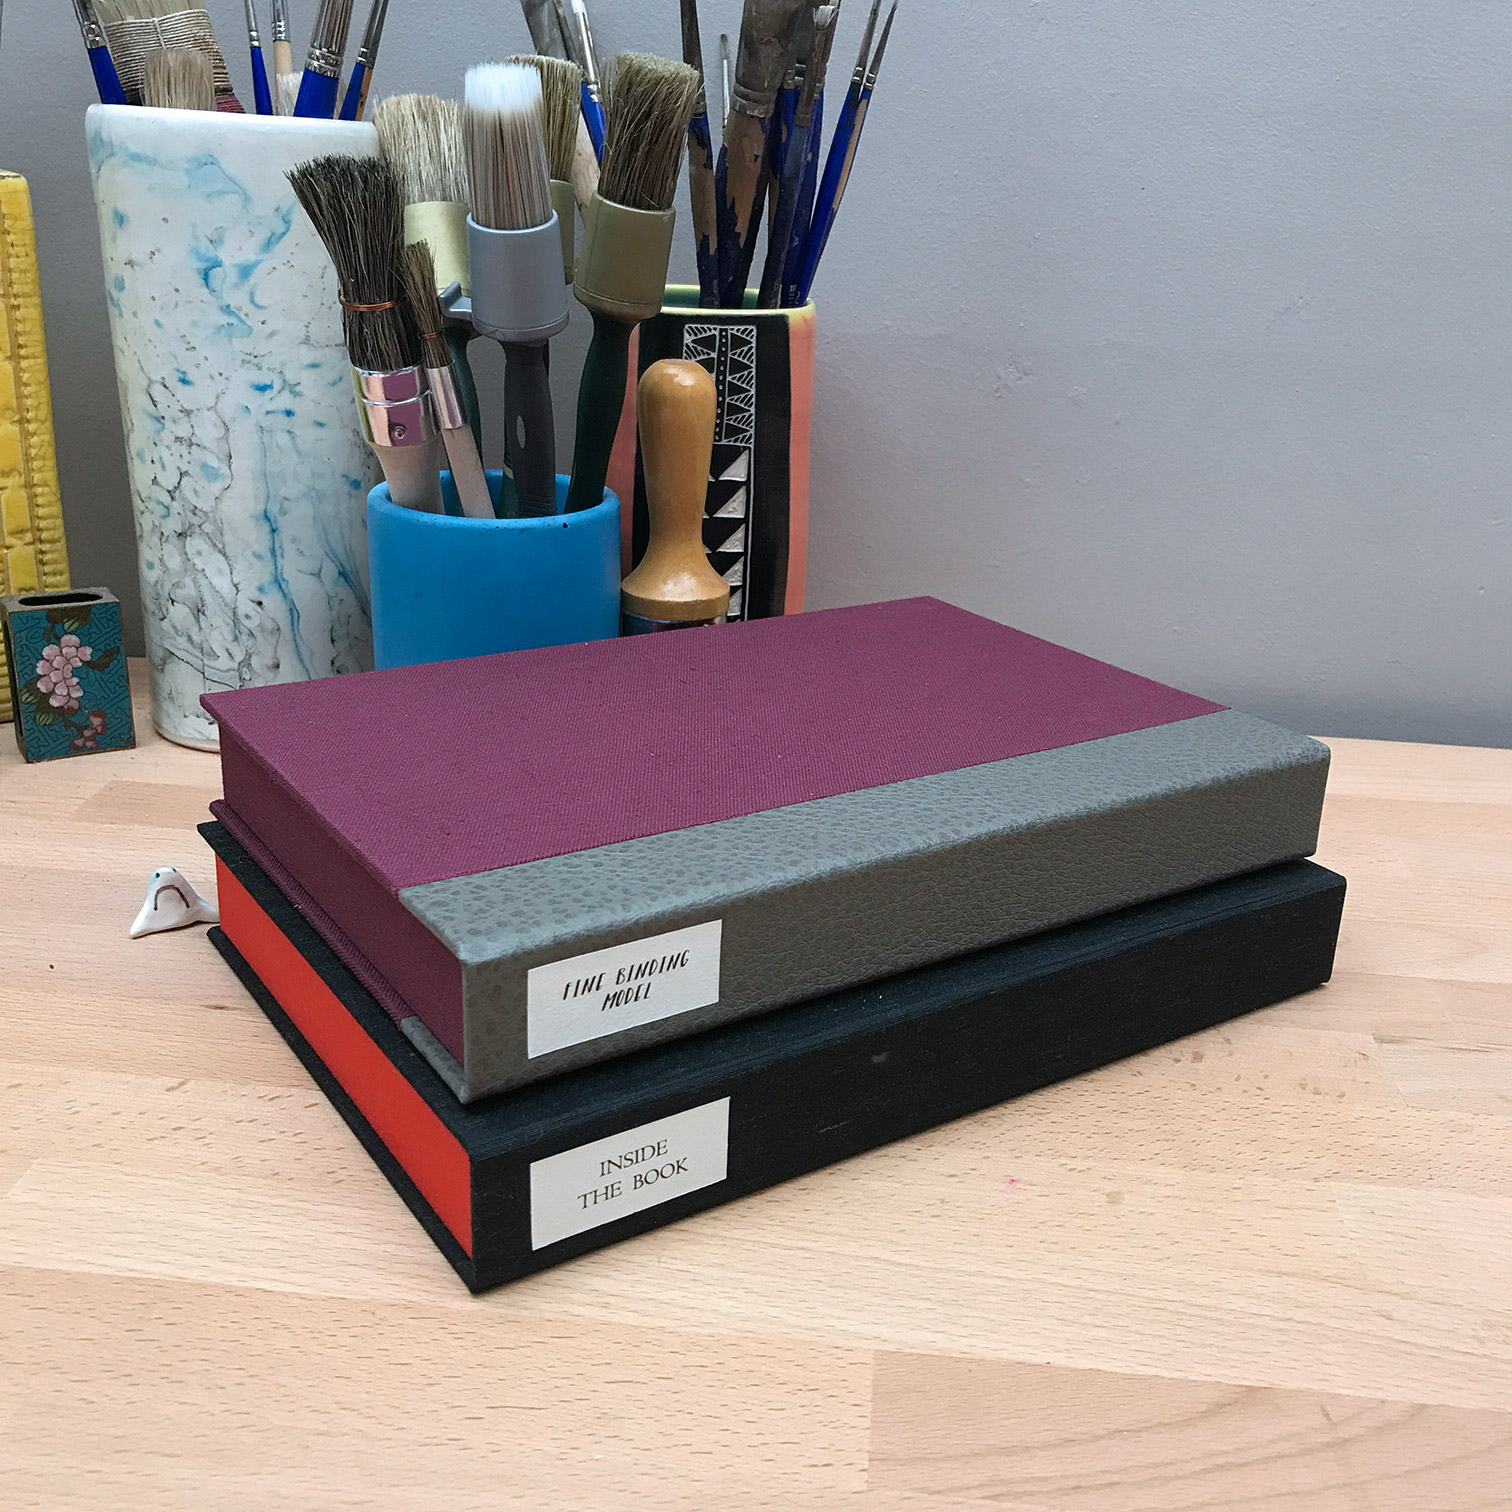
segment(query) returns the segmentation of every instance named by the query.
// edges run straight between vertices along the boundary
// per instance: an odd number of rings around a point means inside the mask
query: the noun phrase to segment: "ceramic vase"
[[[198,701],[205,692],[320,677],[372,667],[365,522],[366,497],[380,473],[358,430],[332,265],[287,182],[287,169],[323,153],[375,154],[377,133],[367,124],[93,105],[87,113],[87,133],[134,513],[153,725],[181,744],[215,749],[216,728]]]
[[[754,291],[749,291],[746,309],[700,309],[697,287],[668,286],[662,313],[638,327],[637,372],[665,357],[698,361],[714,375],[718,396],[715,441],[704,521],[704,542],[712,564],[731,586],[730,620],[765,618],[803,610],[807,546],[816,312],[812,302],[798,309],[756,309]],[[632,496],[628,478],[610,477],[632,497],[626,556],[631,566],[643,553],[649,529],[644,484],[637,456]],[[627,395],[627,416],[633,418],[633,406]]]

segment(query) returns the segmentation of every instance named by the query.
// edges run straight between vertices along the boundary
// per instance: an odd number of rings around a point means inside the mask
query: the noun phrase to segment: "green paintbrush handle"
[[[625,401],[630,337],[635,326],[594,310],[593,314],[594,332],[582,370],[578,400],[572,476],[564,510],[569,514],[602,504],[611,455]]]
[[[448,322],[444,333],[451,356],[458,392],[477,446],[481,455],[482,448],[481,423],[475,383],[467,353],[468,344],[474,334],[466,327]]]

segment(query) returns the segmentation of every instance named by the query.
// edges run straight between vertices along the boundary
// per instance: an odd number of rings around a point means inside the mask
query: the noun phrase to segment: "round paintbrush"
[[[409,310],[419,337],[422,359],[462,513],[469,518],[494,518],[495,511],[444,333],[445,321],[437,289],[437,277],[429,245],[422,239],[404,247],[402,281]]]
[[[456,283],[466,295],[471,289],[466,230],[468,190],[461,136],[459,103],[432,95],[411,94],[385,98],[372,115],[381,154],[398,175],[404,200],[404,237],[407,245],[423,240],[430,246],[440,291]],[[474,333],[466,323],[449,320],[444,331],[461,395],[477,445],[481,447],[481,418],[466,345]]]
[[[545,143],[541,78],[533,66],[494,64],[471,68],[465,78],[462,130],[471,196],[471,213],[467,222],[473,324],[480,333],[498,339],[504,347],[506,432],[520,514],[528,517],[557,513],[554,423],[546,360],[547,341],[568,324],[560,234],[552,205]]]
[[[581,115],[581,70],[571,61],[540,55],[521,55],[511,58],[509,62],[535,67],[541,78],[544,133],[552,204],[558,218],[561,235],[564,281],[571,284],[575,265],[576,206],[573,173]]]
[[[331,256],[340,287],[345,335],[366,439],[376,452],[395,504],[432,513],[443,512],[439,479],[440,437],[420,361],[419,339],[404,303],[401,283],[403,204],[399,181],[386,161],[331,154],[300,165],[287,174],[291,185]]]
[[[637,323],[661,311],[674,224],[673,202],[689,126],[702,84],[698,71],[688,66],[650,55],[626,53],[616,58],[608,79],[606,142],[600,186],[589,206],[574,281],[574,294],[593,314],[594,332],[580,381],[573,474],[566,507],[571,512],[594,507],[602,501],[609,460],[624,401],[630,335]]]
[[[150,50],[144,57],[142,92],[143,104],[150,107],[213,112],[216,108],[212,63],[204,53],[190,47],[168,47]]]

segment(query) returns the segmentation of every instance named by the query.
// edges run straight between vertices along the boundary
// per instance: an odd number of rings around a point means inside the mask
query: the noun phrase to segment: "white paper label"
[[[545,1246],[724,1180],[727,1173],[730,1098],[724,1098],[531,1163],[530,1172],[532,1249]]]
[[[531,1058],[713,1004],[719,1000],[722,920],[716,920],[533,968],[527,973],[527,1053]]]

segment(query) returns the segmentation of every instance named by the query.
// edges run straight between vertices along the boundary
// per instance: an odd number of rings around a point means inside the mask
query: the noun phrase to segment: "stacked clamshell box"
[[[1330,975],[1344,882],[1303,860],[1314,848],[1329,757],[1319,743],[932,600],[916,599],[701,630],[572,646],[213,695],[203,701],[220,726],[225,797],[204,832],[218,855],[222,951],[470,1287],[478,1290],[1319,985]]]

